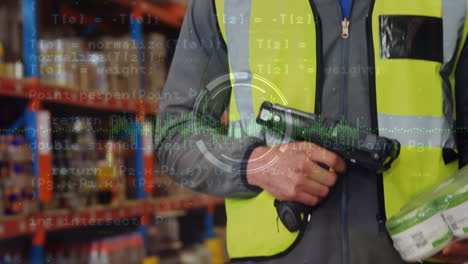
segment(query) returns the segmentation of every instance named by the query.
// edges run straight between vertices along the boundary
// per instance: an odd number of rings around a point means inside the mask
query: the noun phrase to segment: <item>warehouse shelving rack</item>
[[[138,101],[130,98],[125,98],[110,94],[81,91],[75,91],[52,86],[53,85],[38,84],[31,80],[16,80],[0,78],[0,96],[7,96],[25,98],[37,97],[41,101],[91,108],[101,110],[122,111],[120,112],[136,113],[138,110]],[[156,113],[158,106],[158,102],[148,102],[144,101],[144,109],[146,113]]]
[[[23,55],[25,80],[16,80],[0,78],[0,96],[5,96],[23,98],[29,100],[28,108],[25,115],[26,131],[30,131],[31,145],[37,146],[38,135],[40,129],[37,121],[42,102],[48,102],[118,112],[128,112],[136,114],[136,121],[133,127],[137,138],[135,153],[137,200],[129,201],[118,207],[108,206],[98,206],[77,211],[71,212],[67,210],[51,211],[44,210],[43,204],[52,199],[52,190],[42,189],[38,183],[42,180],[51,180],[51,171],[52,162],[51,153],[41,153],[40,149],[33,147],[33,168],[37,197],[39,204],[39,213],[33,216],[16,216],[0,218],[0,240],[25,235],[31,235],[30,263],[39,264],[44,263],[44,246],[47,232],[93,225],[122,219],[139,218],[139,230],[146,240],[149,215],[154,212],[162,212],[203,208],[207,208],[205,220],[205,238],[213,237],[214,220],[214,206],[224,203],[223,199],[202,195],[195,197],[182,198],[178,197],[154,199],[146,197],[146,193],[152,189],[155,184],[143,184],[145,180],[154,183],[152,156],[148,149],[152,150],[151,146],[144,146],[146,140],[143,136],[144,122],[147,114],[156,113],[158,106],[158,102],[147,102],[142,97],[136,98],[120,98],[115,95],[101,94],[94,92],[74,91],[45,84],[40,82],[37,43],[37,0],[22,0],[23,32]],[[106,0],[133,10],[131,14],[130,31],[132,39],[138,43],[143,41],[141,21],[144,15],[155,17],[162,23],[176,29],[180,28],[185,11],[185,6],[180,4],[155,5],[143,0]],[[143,51],[140,47],[138,53],[140,68],[143,62]],[[140,91],[144,91],[143,77],[140,73],[139,84]]]
[[[223,199],[204,195],[194,198],[165,198],[128,201],[122,205],[117,207],[109,206],[98,206],[73,212],[66,210],[62,210],[50,212],[45,212],[40,220],[34,217],[18,216],[10,217],[0,220],[0,240],[26,235],[33,235],[37,230],[39,221],[45,226],[45,232],[82,227],[92,225],[100,224],[136,217],[140,217],[146,212],[150,213],[155,212],[161,213],[194,209],[208,208],[213,205],[223,204]]]

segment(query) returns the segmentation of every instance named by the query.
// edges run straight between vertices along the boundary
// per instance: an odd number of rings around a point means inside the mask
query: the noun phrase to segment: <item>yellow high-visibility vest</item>
[[[456,150],[452,128],[454,121],[454,69],[467,35],[466,0],[375,0],[368,21],[370,84],[374,125],[380,135],[399,140],[402,146],[400,156],[383,176],[384,196],[387,217],[391,217],[406,203],[432,185],[458,169],[458,162],[444,163],[443,150]],[[233,1],[215,0],[219,27],[228,49],[232,91],[230,106],[230,135],[234,137],[253,136],[264,137],[268,145],[279,144],[275,138],[267,137],[255,123],[255,118],[263,101],[268,101],[307,112],[319,112],[322,85],[320,76],[323,66],[321,60],[321,35],[324,31],[312,1],[254,0]],[[262,191],[257,197],[246,199],[226,199],[228,252],[231,258],[274,256],[286,251],[297,239],[299,232],[291,233],[278,221],[273,196],[266,191]],[[387,49],[387,38],[395,37],[387,25],[404,16],[427,19],[436,26],[440,27],[441,37],[440,43],[441,54],[425,54],[422,59],[417,52],[401,58],[398,50]]]

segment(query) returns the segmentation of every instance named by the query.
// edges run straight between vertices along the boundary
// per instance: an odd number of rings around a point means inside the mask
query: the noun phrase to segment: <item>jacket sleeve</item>
[[[155,143],[160,164],[164,171],[176,181],[189,188],[212,195],[227,197],[250,197],[256,195],[262,189],[248,184],[245,177],[245,170],[248,158],[255,147],[263,144],[262,140],[255,138],[234,139],[227,137],[226,128],[221,125],[220,120],[229,103],[231,90],[230,85],[220,85],[219,89],[206,89],[214,84],[223,76],[229,76],[229,70],[226,47],[218,28],[213,1],[201,0],[193,0],[188,7],[177,45],[176,51],[162,95],[157,120],[156,136]]]
[[[462,52],[457,66],[456,73],[455,91],[456,105],[456,134],[457,142],[459,153],[459,160],[460,168],[468,164],[468,42],[466,42]]]

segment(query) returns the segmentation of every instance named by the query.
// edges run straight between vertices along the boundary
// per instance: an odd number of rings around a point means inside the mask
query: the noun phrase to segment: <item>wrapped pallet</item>
[[[79,70],[80,78],[80,90],[85,91],[108,92],[108,84],[106,67],[104,54],[95,52],[94,53],[88,52],[83,54],[83,58],[80,62]]]
[[[167,72],[167,64],[166,39],[164,35],[157,33],[152,33],[147,36],[146,44],[145,61],[145,97],[147,100],[154,101],[158,100],[162,89],[166,80]]]
[[[114,94],[118,93],[119,97],[131,98],[136,99],[140,93],[139,91],[140,71],[142,75],[145,89],[143,94],[144,98],[150,101],[155,101],[159,99],[161,91],[166,79],[167,72],[166,39],[164,35],[157,33],[151,33],[145,37],[145,41],[142,49],[144,53],[143,68],[140,69],[138,58],[138,44],[132,40],[129,36],[103,38],[98,46],[103,53],[105,58],[107,71],[107,77],[109,85],[109,91]]]
[[[39,56],[39,71],[41,78],[45,83],[61,86],[64,88],[72,89],[76,90],[79,89],[79,68],[80,58],[83,52],[83,42],[79,39],[43,39],[38,42]]]
[[[107,77],[109,85],[109,91],[115,96],[123,98],[134,98],[138,88],[138,46],[127,36],[117,38],[111,37],[102,39],[102,51],[105,57],[107,69]]]

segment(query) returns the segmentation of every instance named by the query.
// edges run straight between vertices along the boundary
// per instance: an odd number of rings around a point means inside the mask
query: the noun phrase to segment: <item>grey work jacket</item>
[[[260,190],[247,184],[240,173],[240,169],[246,161],[246,154],[252,147],[264,143],[255,138],[246,138],[240,141],[228,138],[214,141],[214,136],[224,133],[218,122],[229,103],[230,90],[224,90],[215,96],[205,96],[206,87],[218,77],[229,73],[228,60],[225,43],[220,35],[212,1],[204,0],[193,0],[187,10],[176,52],[162,97],[159,113],[156,145],[160,163],[175,180],[190,188],[210,194],[225,197],[252,197]],[[346,174],[340,176],[337,184],[331,191],[328,198],[314,214],[300,242],[286,255],[275,259],[258,261],[254,263],[299,263],[336,264],[340,263],[361,264],[396,264],[402,262],[386,233],[378,224],[376,218],[379,207],[376,174],[356,167],[349,167]],[[370,127],[370,113],[366,32],[365,19],[370,7],[370,0],[360,0],[354,1],[350,19],[351,23],[349,39],[345,42],[341,36],[341,11],[338,0],[315,0],[316,7],[322,21],[323,39],[324,76],[322,102],[322,115],[336,119],[345,118],[352,124],[358,124],[362,127]],[[457,74],[456,95],[458,126],[464,128],[468,122],[468,74]],[[224,171],[207,159],[207,155],[232,157],[224,161],[234,169],[229,172]],[[468,145],[465,130],[460,129],[458,136],[461,164],[466,164],[465,150]],[[456,72],[466,72],[468,65],[464,51]],[[196,144],[200,141],[205,142],[203,150]],[[253,263],[253,261],[244,261],[241,263]]]

